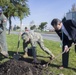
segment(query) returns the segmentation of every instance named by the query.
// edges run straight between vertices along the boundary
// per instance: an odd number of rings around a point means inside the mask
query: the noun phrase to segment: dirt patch
[[[29,58],[28,60],[26,58],[27,61],[24,60],[25,61],[21,60],[18,60],[12,59],[2,64],[0,64],[0,75],[48,75],[48,71],[44,70],[43,67],[43,63],[41,60],[41,64],[32,64],[30,59],[30,62],[29,60],[28,62]]]

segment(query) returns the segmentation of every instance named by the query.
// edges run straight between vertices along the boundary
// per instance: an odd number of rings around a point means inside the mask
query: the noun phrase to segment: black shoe
[[[35,59],[31,62],[35,64],[40,64],[41,62],[36,59]]]

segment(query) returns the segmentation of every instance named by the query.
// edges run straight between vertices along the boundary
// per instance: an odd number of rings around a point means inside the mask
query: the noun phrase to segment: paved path
[[[41,35],[43,36],[43,39],[52,40],[52,41],[56,41],[60,42],[60,39],[58,35],[56,34],[46,34],[42,33]],[[19,34],[19,32],[10,32],[13,34]]]
[[[42,34],[43,38],[49,40],[57,41],[60,42],[60,39],[58,35],[56,34]]]

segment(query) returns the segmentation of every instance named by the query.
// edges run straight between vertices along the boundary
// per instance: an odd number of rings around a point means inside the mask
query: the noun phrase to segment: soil
[[[51,75],[49,71],[46,69],[46,71],[43,67],[43,65],[47,63],[48,62],[46,62],[42,60],[41,59],[39,64],[34,64],[32,63],[32,59],[26,58],[28,59],[18,59],[20,60],[11,59],[6,62],[2,64],[0,64],[0,75],[47,75]],[[48,73],[49,73],[50,74],[48,74]]]

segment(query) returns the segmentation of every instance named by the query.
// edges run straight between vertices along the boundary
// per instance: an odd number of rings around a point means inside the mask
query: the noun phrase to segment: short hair
[[[51,23],[52,26],[56,25],[62,22],[57,18],[56,18],[52,20]]]
[[[27,27],[24,28],[27,29]]]

